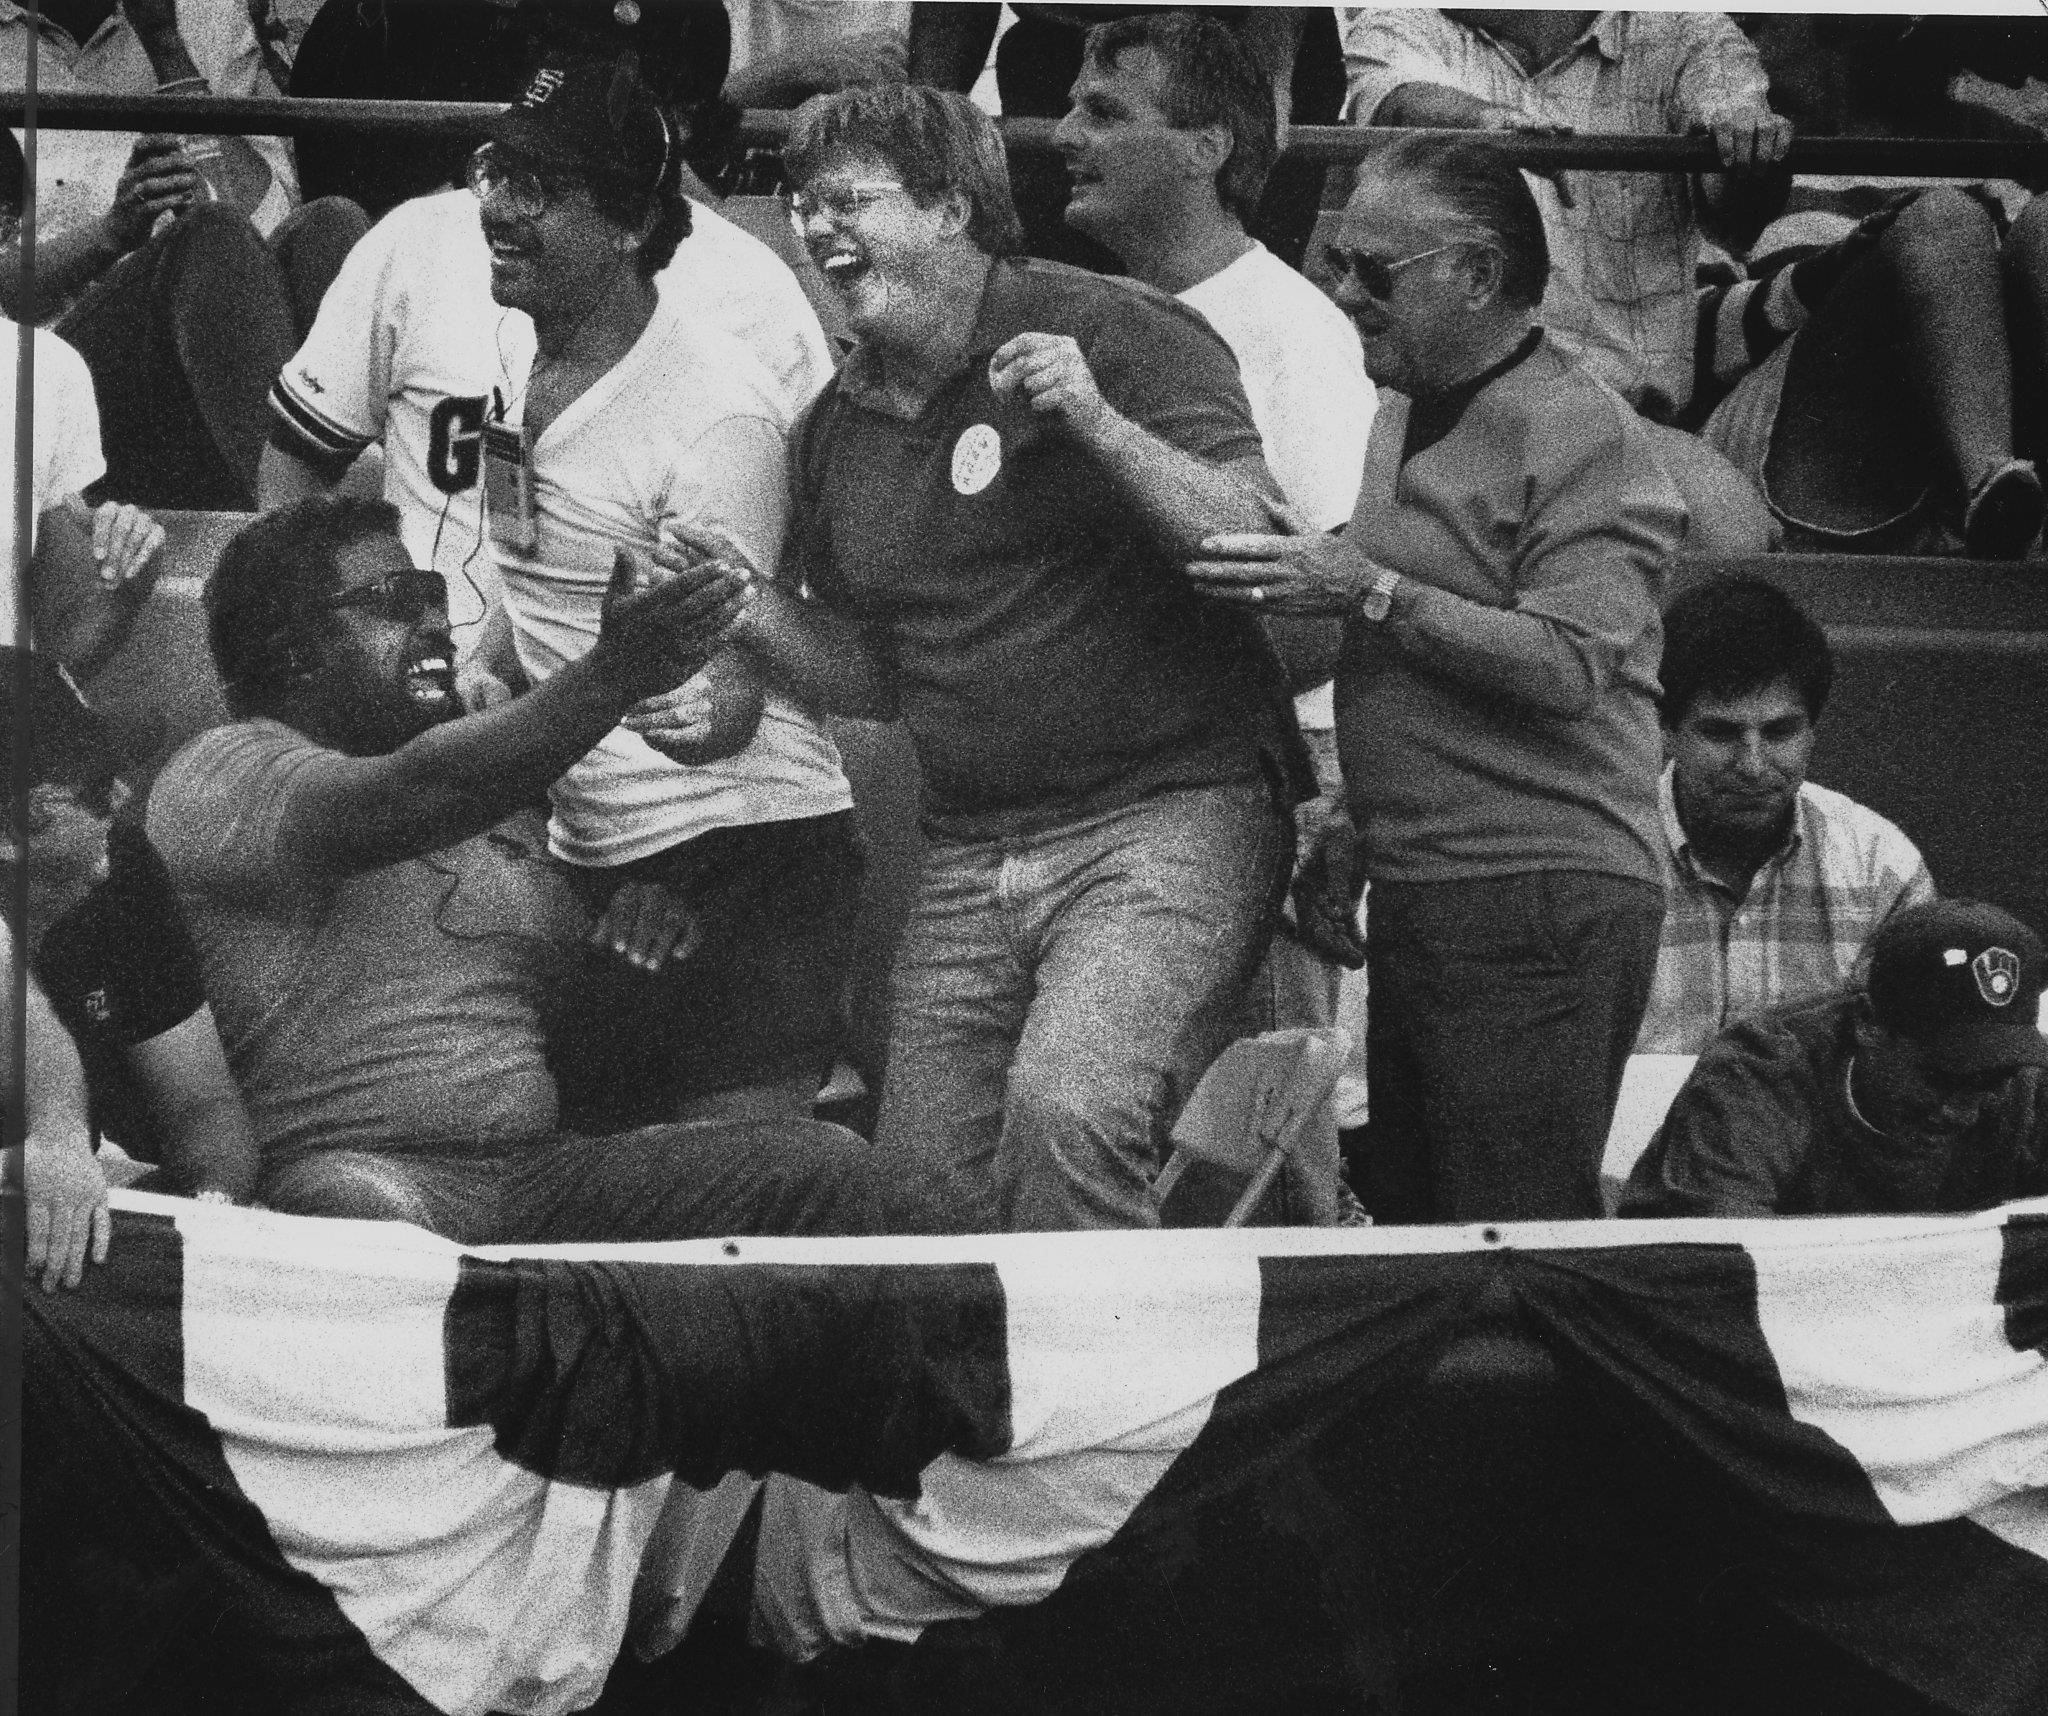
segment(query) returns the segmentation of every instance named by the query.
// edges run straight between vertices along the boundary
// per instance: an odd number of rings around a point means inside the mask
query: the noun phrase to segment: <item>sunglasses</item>
[[[1336,279],[1353,278],[1370,297],[1383,302],[1392,296],[1397,273],[1415,264],[1481,240],[1461,239],[1397,259],[1385,260],[1360,249],[1333,244],[1325,247],[1324,260]]]
[[[384,618],[409,625],[417,624],[431,612],[446,612],[448,605],[447,580],[437,572],[409,568],[351,588],[322,604],[328,611],[354,607],[371,608]]]
[[[896,181],[870,180],[811,190],[795,190],[784,193],[784,205],[792,227],[801,239],[813,217],[823,216],[831,225],[843,225],[855,221],[864,210],[892,192],[907,192],[907,187]]]
[[[518,161],[494,144],[486,143],[474,152],[467,165],[466,178],[468,186],[481,202],[500,195],[511,212],[520,219],[538,220],[552,203],[569,194],[576,181],[567,175],[547,172]]]

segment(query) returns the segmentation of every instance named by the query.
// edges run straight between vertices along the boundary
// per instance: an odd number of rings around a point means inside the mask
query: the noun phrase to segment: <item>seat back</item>
[[[1174,1149],[1152,1189],[1164,1226],[1240,1225],[1257,1216],[1267,1223],[1334,1225],[1337,1218],[1338,1139],[1334,1097],[1351,1045],[1339,1030],[1295,1028],[1242,1039],[1228,1045],[1200,1080],[1171,1130]]]

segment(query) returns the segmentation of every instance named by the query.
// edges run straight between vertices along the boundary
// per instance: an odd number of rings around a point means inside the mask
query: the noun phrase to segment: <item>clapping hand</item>
[[[620,658],[632,680],[650,696],[694,677],[719,649],[744,612],[749,596],[749,576],[725,561],[699,559],[657,546],[652,551],[622,546],[616,550],[612,580],[604,600],[598,648]]]

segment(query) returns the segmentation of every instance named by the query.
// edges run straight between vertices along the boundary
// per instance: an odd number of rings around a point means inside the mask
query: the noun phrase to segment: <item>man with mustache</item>
[[[152,788],[146,825],[175,882],[260,1151],[259,1200],[289,1213],[407,1219],[465,1243],[676,1238],[740,1232],[905,1231],[931,1223],[914,1191],[881,1174],[852,1136],[813,1120],[645,1128],[596,1138],[563,1131],[550,1056],[550,1006],[583,917],[522,811],[643,697],[690,676],[717,647],[741,605],[737,575],[707,568],[652,582],[645,558],[621,548],[595,644],[525,696],[466,717],[456,697],[443,579],[414,567],[385,503],[324,497],[265,515],[230,542],[207,586],[208,634],[233,721],[196,737],[167,766]]]

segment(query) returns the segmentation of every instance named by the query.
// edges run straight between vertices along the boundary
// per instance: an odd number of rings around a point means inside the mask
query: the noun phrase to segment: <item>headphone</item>
[[[628,105],[636,93],[643,97],[654,115],[661,134],[661,158],[653,179],[647,187],[648,194],[658,194],[668,181],[678,146],[671,120],[666,108],[640,78],[638,56],[630,51],[620,56],[615,66],[606,102],[607,117],[615,136],[623,143],[625,126],[633,111]]]

